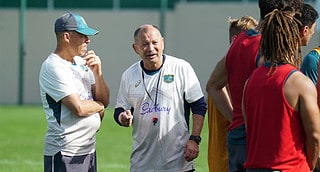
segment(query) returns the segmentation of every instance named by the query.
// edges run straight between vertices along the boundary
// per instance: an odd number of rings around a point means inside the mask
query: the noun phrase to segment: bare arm
[[[102,102],[105,108],[109,105],[110,96],[110,92],[109,88],[102,75],[100,76],[96,76],[95,79],[96,83],[93,86],[93,94],[94,100]]]
[[[201,135],[202,127],[203,129],[204,120],[204,116],[202,115],[196,114],[194,114],[192,115],[193,119],[193,123],[191,136],[192,135],[200,136]]]
[[[228,95],[226,90],[225,92],[223,88],[227,85],[227,75],[225,63],[225,57],[223,57],[217,64],[215,68],[211,74],[209,79],[207,82],[206,86],[206,90],[208,93],[212,98],[212,99],[215,103],[218,109],[224,116],[227,120],[231,122],[232,120],[232,107],[229,96]]]
[[[189,140],[186,145],[185,150],[185,154],[184,156],[187,161],[190,161],[198,157],[199,150],[199,146],[194,141],[190,140]],[[197,114],[193,114],[192,116],[193,118],[193,122],[192,131],[191,135],[200,136],[203,126],[204,120],[204,116],[202,115]]]
[[[316,89],[314,85],[311,80],[299,72],[294,72],[288,79],[285,85],[285,95],[288,102],[297,110],[299,110],[303,126],[305,131],[306,137],[306,153],[307,161],[311,170],[315,167],[319,155],[320,145],[320,118],[319,109],[317,105],[317,94]]]
[[[85,59],[87,62],[87,64],[90,68],[94,74],[95,79],[95,83],[93,86],[92,92],[94,100],[102,102],[105,107],[107,107],[109,104],[110,95],[110,91],[108,86],[103,77],[102,72],[101,65],[101,61],[99,57],[95,55],[94,51],[88,51],[88,53],[85,58]]]
[[[320,109],[320,81],[318,78],[316,85],[317,95],[318,93],[317,100],[318,106]],[[319,154],[318,160],[316,166],[317,169],[320,169],[320,156]],[[320,71],[320,65],[318,65],[318,75]]]
[[[80,117],[89,116],[95,113],[99,112],[99,113],[104,111],[104,106],[101,102],[97,101],[87,100],[81,100],[79,94],[72,94],[62,99],[62,103],[74,114],[80,116]]]
[[[95,100],[81,100],[79,95],[77,94],[72,94],[62,99],[62,102],[72,113],[81,117],[85,116],[89,116],[93,114],[98,112],[102,121],[102,119],[104,115],[104,108],[108,107],[109,101],[109,97],[110,93],[109,88],[103,78],[102,73],[101,66],[101,62],[99,57],[95,55],[94,51],[88,51],[87,55],[83,59],[86,60],[86,64],[92,71],[94,75],[95,79],[95,83],[92,87],[92,91],[93,99]]]

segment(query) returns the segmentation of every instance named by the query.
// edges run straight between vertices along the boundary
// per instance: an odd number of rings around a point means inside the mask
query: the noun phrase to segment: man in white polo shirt
[[[95,136],[100,126],[101,121],[104,115],[104,109],[109,105],[109,89],[102,75],[101,64],[100,58],[96,55],[94,51],[87,51],[87,46],[90,42],[89,36],[96,35],[98,31],[89,27],[81,16],[71,13],[67,13],[56,19],[55,26],[55,32],[57,40],[57,45],[55,51],[49,55],[47,59],[42,63],[39,79],[41,97],[43,106],[48,124],[44,147],[44,172],[94,172],[97,170],[96,159]]]
[[[146,24],[138,28],[134,33],[134,41],[133,46],[134,50],[141,59],[126,70],[122,76],[116,105],[114,115],[116,122],[120,125],[126,127],[132,126],[133,147],[131,155],[130,168],[130,172],[190,172],[195,170],[194,159],[198,157],[201,132],[207,107],[198,79],[193,69],[189,63],[184,60],[163,53],[164,47],[164,40],[157,26]],[[192,126],[190,126],[190,108],[192,112]]]

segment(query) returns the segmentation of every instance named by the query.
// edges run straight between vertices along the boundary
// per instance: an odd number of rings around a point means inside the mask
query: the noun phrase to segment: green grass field
[[[39,172],[43,171],[43,144],[46,128],[45,116],[41,106],[0,106],[0,172]],[[113,109],[108,108],[101,126],[100,130],[97,135],[97,148],[98,170],[100,172],[129,172],[129,161],[132,141],[131,136],[131,129],[118,126],[113,119]],[[202,133],[202,142],[200,146],[200,154],[196,161],[196,168],[197,172],[208,172],[207,159],[207,137],[208,133],[207,128],[207,123],[206,121]]]

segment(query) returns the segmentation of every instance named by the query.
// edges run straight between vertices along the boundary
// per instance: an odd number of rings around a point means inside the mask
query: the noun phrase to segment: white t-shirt
[[[62,155],[73,156],[88,154],[95,151],[95,135],[99,128],[101,123],[99,114],[97,113],[87,117],[78,117],[77,115],[73,114],[62,104],[61,100],[65,97],[72,94],[79,94],[82,100],[93,100],[91,89],[91,87],[95,82],[93,74],[90,69],[83,65],[72,64],[55,54],[50,54],[48,58],[43,63],[41,67],[39,79],[40,89],[40,93],[44,110],[46,114],[46,119],[48,124],[44,148],[44,155],[51,156],[55,155],[57,152],[61,151]],[[74,57],[78,59],[82,57]]]
[[[152,172],[157,171],[166,172],[185,171],[193,169],[194,164],[193,161],[187,162],[184,158],[184,147],[189,138],[189,132],[188,125],[185,114],[191,113],[186,111],[184,99],[189,103],[195,102],[203,96],[199,81],[193,69],[189,63],[184,60],[166,55],[165,61],[161,69],[156,73],[152,75],[146,74],[141,67],[139,62],[135,63],[124,72],[121,79],[120,87],[117,99],[116,108],[120,108],[129,109],[134,108],[133,119],[133,144],[131,158],[131,172]]]

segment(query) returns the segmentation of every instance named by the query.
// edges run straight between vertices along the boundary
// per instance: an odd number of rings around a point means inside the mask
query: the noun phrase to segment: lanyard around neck
[[[156,91],[155,100],[153,100],[150,94],[147,89],[145,82],[145,78],[143,69],[142,71],[142,75],[143,83],[145,91],[146,92],[148,96],[154,104],[156,107],[157,103],[158,92],[159,86],[161,75],[161,70],[162,72],[161,68],[158,75],[158,78],[157,82]]]

